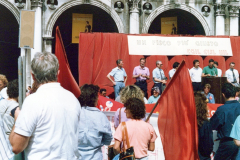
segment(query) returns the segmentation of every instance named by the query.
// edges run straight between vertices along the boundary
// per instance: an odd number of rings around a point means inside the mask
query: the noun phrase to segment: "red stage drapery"
[[[127,34],[111,33],[80,33],[79,44],[79,86],[80,86],[86,83],[90,83],[98,85],[107,89],[107,94],[112,98],[114,98],[113,89],[113,84],[108,80],[106,76],[112,69],[116,67],[116,59],[122,59],[124,64],[124,68],[128,76],[127,85],[134,84],[136,80],[132,78],[133,70],[135,66],[139,65],[139,59],[145,56],[139,56],[129,55],[128,49],[128,45]],[[175,61],[180,62],[184,59],[188,68],[191,69],[193,66],[193,60],[198,59],[200,62],[200,67],[202,68],[208,65],[209,58],[212,58],[219,62],[219,68],[222,69],[223,75],[229,67],[229,62],[234,62],[236,63],[235,67],[238,71],[240,68],[240,63],[237,62],[240,61],[240,50],[237,45],[240,44],[240,37],[230,37],[233,54],[233,57],[211,56],[204,56],[202,57],[197,55],[185,56],[186,55],[178,56],[146,56],[146,65],[150,71],[150,80],[147,81],[148,85],[148,96],[152,95],[151,94],[151,89],[153,85],[152,74],[153,69],[156,68],[156,61],[160,59],[163,63],[163,70],[168,78],[168,73],[172,68],[172,66]],[[165,36],[154,34],[155,35],[145,34],[140,34],[136,36]],[[220,38],[225,38],[229,36],[220,37]]]

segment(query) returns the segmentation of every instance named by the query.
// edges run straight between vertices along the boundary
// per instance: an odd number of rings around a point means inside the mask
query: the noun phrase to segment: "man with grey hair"
[[[163,65],[161,61],[157,60],[159,61],[156,61],[156,65],[157,67],[153,70],[152,74],[153,72],[153,76],[154,86],[155,86],[159,87],[160,91],[160,94],[162,94],[162,93],[165,88],[167,82],[166,79],[164,72],[162,69],[162,65]]]
[[[9,137],[14,153],[17,154],[21,152],[25,149],[25,154],[26,160],[34,160],[38,159],[53,160],[53,159],[76,160],[79,158],[78,148],[78,123],[79,123],[81,107],[79,102],[75,96],[70,92],[61,87],[57,80],[59,65],[58,60],[54,54],[48,53],[36,53],[31,63],[32,75],[33,80],[39,84],[39,87],[36,92],[28,96],[24,101],[21,112],[18,107],[12,116],[15,118],[15,124]]]

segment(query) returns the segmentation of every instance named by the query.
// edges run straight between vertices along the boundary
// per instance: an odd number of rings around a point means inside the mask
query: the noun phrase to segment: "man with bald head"
[[[152,73],[153,73],[153,77],[154,85],[155,86],[159,87],[160,91],[160,94],[162,94],[162,93],[165,88],[167,82],[166,79],[164,72],[162,69],[163,64],[162,63],[162,62],[158,60],[157,62],[156,60],[156,68],[154,69]]]

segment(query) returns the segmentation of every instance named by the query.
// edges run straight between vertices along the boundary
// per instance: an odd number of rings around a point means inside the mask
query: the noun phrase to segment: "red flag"
[[[99,110],[104,111],[117,111],[118,108],[122,108],[123,106],[123,104],[113,100],[99,95],[98,100],[98,105],[96,106]]]
[[[55,50],[55,54],[58,59],[59,63],[59,68],[60,72],[58,76],[58,81],[61,85],[64,88],[68,90],[73,93],[76,97],[79,97],[80,95],[80,89],[73,76],[71,72],[69,64],[67,58],[64,46],[62,40],[59,28],[57,26],[56,31],[56,39]]]
[[[192,84],[189,74],[189,72],[187,68],[184,59],[181,64],[168,85],[159,99],[159,104],[160,111],[159,109],[158,125],[159,131],[163,139],[162,140],[165,157],[166,160],[199,160],[198,153],[198,133],[195,103]]]

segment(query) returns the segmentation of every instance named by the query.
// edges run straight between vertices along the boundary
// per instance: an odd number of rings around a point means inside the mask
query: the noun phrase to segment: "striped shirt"
[[[0,115],[0,159],[3,160],[7,160],[11,159],[14,155],[12,151],[12,146],[11,146],[7,136],[5,133],[5,131],[3,125],[2,117]]]

